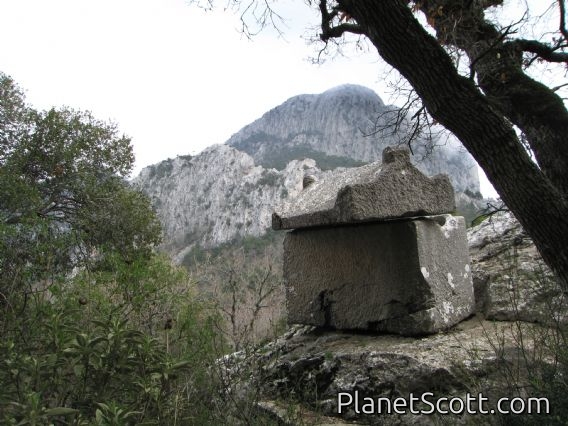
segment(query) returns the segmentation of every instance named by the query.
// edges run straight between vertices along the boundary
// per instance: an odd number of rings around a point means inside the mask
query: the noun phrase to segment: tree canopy
[[[118,135],[117,126],[96,120],[90,113],[75,111],[66,108],[37,111],[26,104],[22,91],[8,75],[0,74],[0,291],[4,304],[13,305],[19,297],[43,280],[55,280],[70,273],[75,268],[102,262],[106,253],[119,252],[123,258],[131,260],[142,253],[146,253],[160,241],[160,226],[147,198],[141,193],[133,190],[124,179],[132,169],[134,159],[129,138]]]
[[[164,256],[157,255],[153,248],[160,240],[160,225],[147,197],[132,188],[125,179],[132,167],[133,156],[129,138],[119,134],[116,125],[97,120],[89,113],[64,108],[37,111],[26,104],[22,91],[8,75],[0,73],[0,332],[0,424],[172,424],[198,418],[195,423],[204,424],[213,416],[203,400],[211,400],[207,391],[213,387],[207,369],[215,355],[216,336],[212,328],[215,315],[205,311],[206,305],[196,301],[189,276]]]

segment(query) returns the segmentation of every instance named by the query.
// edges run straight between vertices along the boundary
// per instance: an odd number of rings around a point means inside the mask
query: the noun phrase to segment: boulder
[[[568,323],[568,299],[554,279],[553,274],[543,261],[531,239],[511,212],[499,212],[468,231],[467,236],[471,259],[473,281],[476,303],[476,311],[488,319],[510,321],[518,320],[551,324]]]
[[[473,403],[471,409],[492,410],[501,396],[518,396],[502,376],[501,366],[524,366],[524,352],[518,348],[519,335],[533,335],[536,326],[524,322],[513,328],[509,323],[484,321],[479,318],[470,318],[448,332],[420,338],[385,335],[358,334],[341,331],[325,331],[308,326],[296,326],[289,329],[285,334],[252,352],[233,353],[220,361],[226,382],[233,384],[233,391],[242,397],[254,398],[262,412],[269,412],[284,425],[372,424],[390,425],[483,424],[501,424],[502,418],[465,412],[459,415],[410,413],[407,408],[405,414],[383,412],[374,414],[366,413],[362,407],[364,398],[395,400],[402,397],[408,401],[410,395],[420,398],[426,394],[431,402],[438,398],[458,398],[465,402],[468,394],[477,397],[481,392],[486,400],[482,405]],[[359,404],[354,403],[339,410],[340,394],[358,395]],[[526,377],[515,368],[519,385],[526,382]],[[429,410],[429,405],[418,403],[414,410]],[[530,351],[533,343],[527,339],[524,349]]]

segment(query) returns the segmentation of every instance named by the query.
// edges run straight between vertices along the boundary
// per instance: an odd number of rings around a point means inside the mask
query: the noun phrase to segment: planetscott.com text
[[[427,392],[417,395],[411,393],[406,397],[391,398],[385,397],[372,398],[361,395],[356,391],[352,393],[343,392],[338,394],[337,404],[338,414],[342,414],[349,410],[353,410],[357,414],[371,415],[382,414],[480,414],[484,415],[499,414],[549,414],[549,399],[532,397],[523,399],[519,397],[511,398],[501,398],[494,404],[494,408],[490,408],[489,400],[480,393],[476,395],[466,394],[465,398],[451,397],[453,398],[444,397],[436,398],[433,392]]]

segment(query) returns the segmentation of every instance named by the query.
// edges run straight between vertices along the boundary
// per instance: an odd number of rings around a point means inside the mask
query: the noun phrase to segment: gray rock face
[[[424,215],[435,215],[455,211],[454,191],[447,176],[441,174],[431,178],[426,177],[410,163],[409,151],[405,148],[397,149],[386,148],[383,154],[383,162],[346,170],[341,173],[331,175],[328,179],[313,182],[301,192],[299,196],[286,204],[273,214],[272,225],[274,230],[378,221],[396,218]]]
[[[475,396],[481,391],[487,400],[483,410],[494,409],[498,398],[506,395],[511,397],[512,390],[504,383],[498,369],[499,365],[518,361],[516,329],[505,323],[494,323],[473,318],[460,324],[458,328],[446,333],[420,338],[415,338],[386,335],[368,335],[331,331],[317,331],[308,326],[294,327],[281,337],[260,348],[253,354],[236,353],[224,359],[223,365],[229,381],[231,376],[247,373],[245,382],[239,379],[234,380],[242,394],[255,391],[263,410],[269,410],[285,424],[379,424],[384,425],[501,424],[498,416],[460,415],[440,415],[383,413],[370,415],[362,410],[362,398],[409,398],[410,393],[419,398],[425,393],[432,392],[434,398],[444,397],[465,399],[467,392]],[[359,405],[345,406],[339,414],[338,393],[359,394]],[[289,407],[290,398],[300,401],[302,417],[292,417],[290,411],[278,407]],[[528,334],[533,330],[531,324],[520,324],[519,329]],[[426,404],[418,404],[413,408],[427,410]],[[500,349],[497,353],[497,341]]]
[[[304,177],[307,184],[327,179],[329,175],[349,173],[344,169],[334,167],[361,165],[354,158],[372,161],[379,159],[384,145],[398,142],[390,135],[376,135],[364,137],[362,131],[373,125],[378,115],[386,108],[378,96],[370,90],[359,86],[343,86],[319,95],[303,95],[290,99],[232,137],[228,143],[239,150],[226,145],[212,146],[196,156],[182,156],[146,167],[133,182],[150,196],[164,228],[164,249],[180,263],[198,245],[204,248],[210,248],[244,236],[261,236],[271,226],[271,216],[275,206],[292,199],[302,192]],[[469,194],[474,195],[479,189],[476,165],[466,153],[448,145],[436,149],[423,165],[420,151],[413,156],[413,161],[430,175],[447,171],[457,191],[468,188]],[[476,200],[460,192],[455,195],[459,201],[458,211],[475,210]],[[275,145],[281,162],[276,170],[266,161]],[[321,170],[327,167],[335,170]]]
[[[260,410],[271,413],[284,424],[379,424],[383,425],[498,424],[512,420],[495,415],[484,416],[467,413],[462,415],[386,414],[367,415],[362,408],[362,398],[407,398],[411,393],[418,397],[430,391],[435,397],[458,398],[465,402],[467,394],[476,396],[480,391],[487,400],[482,409],[487,410],[495,409],[499,398],[543,396],[532,387],[537,369],[546,366],[542,371],[553,381],[556,362],[555,341],[562,335],[554,332],[556,321],[550,317],[551,309],[562,314],[568,311],[562,291],[556,287],[530,239],[510,213],[499,213],[468,232],[478,311],[484,314],[464,321],[447,332],[419,338],[322,330],[307,326],[292,327],[287,333],[251,354],[238,353],[224,358],[226,377],[238,376],[234,381],[244,395],[254,390]],[[339,393],[359,394],[359,405],[352,404],[339,411]],[[551,399],[551,414],[526,419],[547,424],[554,421],[554,399]],[[300,408],[291,414],[289,399],[299,401]],[[552,320],[552,329],[530,323],[535,321],[546,323]],[[242,371],[246,371],[246,380],[242,382]],[[522,320],[513,324],[509,320]]]
[[[489,319],[510,321],[517,320],[546,323],[568,322],[568,316],[560,313],[568,312],[568,299],[554,280],[552,273],[542,260],[532,241],[512,214],[508,212],[501,212],[468,231],[468,239],[472,262],[472,269],[477,311]]]
[[[403,122],[396,134],[388,124],[393,122],[396,115],[396,108],[385,104],[377,94],[368,88],[356,85],[342,85],[320,94],[306,94],[293,97],[270,111],[232,136],[226,143],[251,155],[257,164],[265,167],[281,169],[293,158],[315,158],[322,169],[340,166],[352,167],[358,165],[353,160],[372,162],[380,160],[384,147],[405,144],[406,133],[412,129]],[[459,192],[469,191],[474,194],[480,191],[476,163],[460,144],[434,139],[436,147],[431,153],[424,147],[425,141],[413,145],[412,161],[421,171],[430,176],[442,173],[448,174],[455,189]]]
[[[226,145],[215,145],[207,149],[197,156],[191,157],[180,157],[145,168],[134,181],[152,200],[164,229],[165,250],[172,254],[177,261],[181,262],[188,251],[197,244],[206,248],[216,246],[237,237],[246,235],[257,236],[265,234],[271,223],[271,216],[274,204],[288,197],[295,197],[302,189],[302,181],[305,171],[315,167],[315,161],[309,160],[293,161],[282,171],[255,166],[253,159],[248,155]]]
[[[472,314],[474,305],[473,293],[463,218],[446,215],[428,219],[325,228],[296,230],[286,235],[284,246],[284,274],[289,322],[342,329],[359,329],[413,335],[434,333],[448,328]]]

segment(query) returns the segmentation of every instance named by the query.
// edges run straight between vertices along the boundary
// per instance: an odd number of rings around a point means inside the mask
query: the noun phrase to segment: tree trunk
[[[398,70],[412,85],[433,117],[455,134],[483,168],[492,184],[532,238],[545,261],[555,273],[564,289],[568,292],[568,203],[564,196],[530,159],[510,124],[491,106],[487,98],[477,89],[472,81],[458,74],[449,56],[435,39],[425,31],[403,0],[339,0],[339,7],[353,17],[385,61]]]
[[[469,1],[443,0],[425,0],[420,3],[422,11],[436,30],[439,43],[452,45],[466,52],[473,69],[477,73],[479,85],[495,107],[518,127],[525,135],[540,167],[551,181],[564,195],[568,195],[568,144],[566,140],[568,133],[568,113],[561,98],[548,87],[525,74],[523,70],[523,51],[529,44],[534,50],[554,55],[547,45],[534,40],[530,41],[518,40],[506,41],[504,34],[491,23],[485,20],[484,9],[487,5]]]

